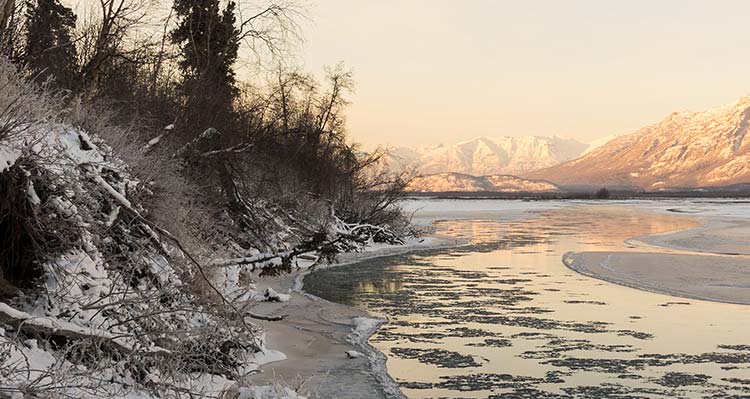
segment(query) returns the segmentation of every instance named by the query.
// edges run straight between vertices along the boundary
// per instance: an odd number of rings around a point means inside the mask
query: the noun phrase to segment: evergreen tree
[[[27,19],[26,23],[27,39],[25,54],[25,60],[29,68],[43,79],[52,77],[58,87],[71,88],[74,81],[76,70],[76,49],[71,37],[71,32],[76,23],[76,17],[72,10],[64,6],[57,0],[32,0],[27,3]]]
[[[172,42],[180,46],[182,59],[179,63],[183,73],[182,93],[186,98],[187,107],[185,120],[189,128],[201,130],[208,127],[215,127],[221,130],[231,118],[232,103],[237,93],[233,67],[236,61],[239,47],[238,31],[235,25],[235,3],[231,0],[222,11],[219,0],[174,0],[174,10],[180,19],[178,25],[171,34]]]

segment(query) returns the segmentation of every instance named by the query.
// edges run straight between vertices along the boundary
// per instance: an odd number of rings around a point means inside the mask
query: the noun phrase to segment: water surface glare
[[[360,264],[318,271],[305,278],[305,291],[330,300],[359,307],[389,320],[369,341],[386,355],[388,371],[409,398],[705,398],[750,398],[750,307],[677,298],[624,287],[576,274],[562,265],[561,258],[566,251],[630,250],[627,238],[696,226],[696,221],[685,216],[660,215],[625,207],[580,205],[547,211],[529,219],[507,222],[477,219],[436,222],[441,234],[465,238],[471,243],[465,247],[370,260]]]

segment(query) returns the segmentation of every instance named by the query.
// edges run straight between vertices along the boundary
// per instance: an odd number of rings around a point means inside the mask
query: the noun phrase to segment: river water
[[[656,214],[637,204],[603,205],[581,203],[536,210],[520,219],[508,220],[492,212],[473,211],[465,218],[450,216],[433,215],[438,233],[467,240],[467,246],[370,260],[359,264],[320,270],[305,278],[305,291],[329,300],[361,308],[388,320],[370,339],[371,344],[386,355],[388,371],[408,398],[731,398],[750,397],[750,306],[716,303],[672,297],[620,286],[577,274],[565,267],[560,258],[567,251],[630,250],[627,238],[689,228],[700,222],[684,214]],[[463,203],[466,208],[504,206],[500,201],[490,204]]]

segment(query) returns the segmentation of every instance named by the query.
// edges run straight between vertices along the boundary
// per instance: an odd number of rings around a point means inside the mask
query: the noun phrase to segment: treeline
[[[612,199],[617,200],[640,199],[702,198],[733,199],[742,199],[750,197],[750,190],[744,185],[733,186],[686,189],[678,189],[654,191],[647,191],[639,189],[611,189],[603,188],[596,190],[585,191],[581,189],[573,189],[556,192],[484,192],[409,192],[407,197],[418,198],[463,199],[498,199],[521,200],[579,200],[594,199],[601,200]]]
[[[323,83],[291,66],[288,52],[300,35],[297,19],[303,15],[297,5],[280,0],[265,3],[210,0],[176,0],[166,10],[144,0],[102,0],[88,4],[79,14],[58,0],[0,0],[0,51],[35,82],[56,92],[75,116],[71,122],[104,138],[120,158],[127,160],[141,181],[150,183],[142,199],[152,211],[148,217],[186,241],[200,244],[232,241],[245,249],[273,252],[291,243],[325,242],[333,224],[381,226],[392,232],[378,237],[398,237],[408,224],[396,205],[405,185],[404,176],[384,172],[379,166],[383,151],[365,152],[348,140],[343,112],[353,85],[352,74],[341,66],[328,69]]]

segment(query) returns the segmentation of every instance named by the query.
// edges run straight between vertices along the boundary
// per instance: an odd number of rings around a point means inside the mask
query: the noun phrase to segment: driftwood
[[[84,327],[65,321],[49,317],[36,317],[24,312],[15,309],[0,301],[0,323],[4,323],[10,325],[24,333],[30,335],[37,335],[77,340],[92,340],[101,344],[109,349],[121,354],[131,353],[134,349],[124,341],[123,337],[117,337],[107,331]],[[169,351],[163,350],[164,354]]]
[[[216,259],[209,264],[212,266],[221,267],[225,267],[250,264],[261,269],[265,267],[264,264],[275,259],[288,259],[315,252],[319,252],[324,249],[348,242],[361,242],[363,238],[358,235],[363,233],[369,237],[373,237],[377,234],[382,235],[387,242],[393,244],[404,244],[403,240],[395,234],[382,227],[369,224],[350,224],[344,225],[345,231],[339,233],[336,238],[327,241],[315,240],[306,241],[291,250],[272,253],[264,253],[243,257],[227,259]]]

